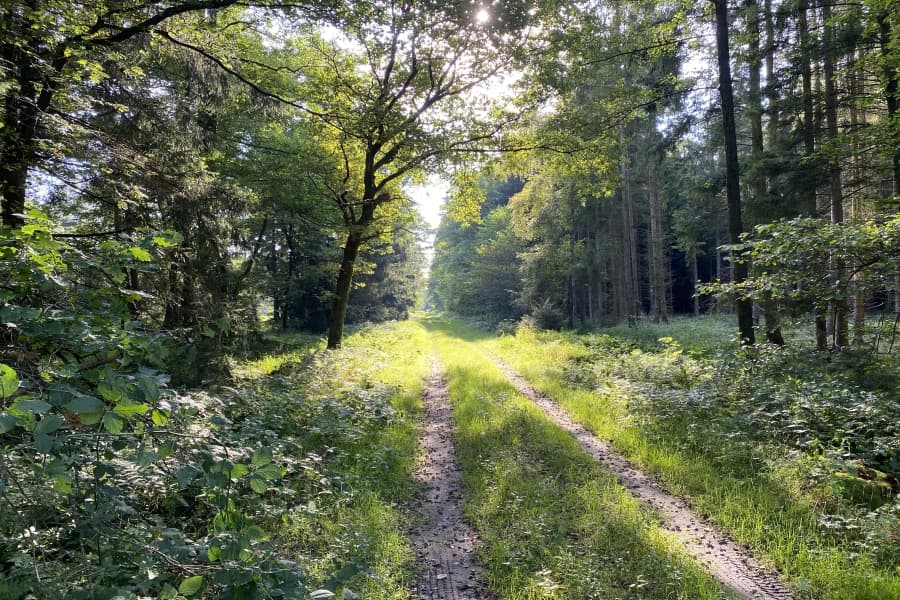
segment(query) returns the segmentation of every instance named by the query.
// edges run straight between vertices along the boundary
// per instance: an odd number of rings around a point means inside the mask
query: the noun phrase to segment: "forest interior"
[[[712,0],[701,2],[510,0],[4,0],[0,8],[0,600],[106,599],[641,600],[900,600],[900,0]]]

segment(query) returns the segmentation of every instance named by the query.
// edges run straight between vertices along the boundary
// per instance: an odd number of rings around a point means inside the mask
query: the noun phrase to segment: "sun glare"
[[[490,14],[487,9],[483,8],[478,11],[476,15],[476,21],[482,24],[486,23],[491,19]]]

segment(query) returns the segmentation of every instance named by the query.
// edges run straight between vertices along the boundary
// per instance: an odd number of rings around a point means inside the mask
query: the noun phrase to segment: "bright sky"
[[[449,183],[438,176],[431,176],[426,183],[418,185],[411,186],[406,190],[415,203],[420,213],[430,227],[436,228],[439,224],[444,203],[447,197],[449,187]]]
[[[449,188],[449,182],[436,175],[432,175],[425,184],[410,186],[406,191],[415,203],[428,226],[434,231],[439,224]],[[434,254],[434,234],[430,233],[421,245],[426,257],[425,273],[429,271]]]

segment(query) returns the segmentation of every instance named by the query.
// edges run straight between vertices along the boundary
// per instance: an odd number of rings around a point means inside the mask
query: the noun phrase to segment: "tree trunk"
[[[829,139],[833,141],[838,138],[837,104],[837,92],[835,88],[834,42],[833,27],[830,23],[831,17],[831,6],[825,3],[822,10],[824,25],[824,44],[823,63],[825,94],[826,125]],[[838,224],[844,221],[842,178],[841,167],[838,158],[831,158],[829,165],[829,191],[831,223]],[[834,345],[840,348],[849,346],[849,306],[846,296],[846,289],[835,302],[834,315]],[[848,268],[842,260],[835,260],[834,267],[836,280],[839,285],[847,286]]]
[[[622,163],[623,189],[623,230],[625,257],[624,284],[626,316],[638,316],[642,312],[640,296],[638,261],[638,254],[636,240],[634,218],[634,206],[631,192],[630,173],[627,156]]]
[[[697,291],[697,286],[699,278],[699,257],[696,247],[690,253],[688,259],[690,264],[692,283],[694,292],[692,296],[693,308],[693,314],[695,317],[700,315],[700,297]]]
[[[822,211],[819,205],[817,190],[817,170],[812,158],[815,153],[815,149],[817,122],[815,111],[813,88],[813,41],[810,35],[810,28],[808,22],[808,0],[800,0],[798,8],[798,24],[801,52],[801,66],[804,151],[804,160],[806,172],[806,210],[822,219]],[[816,344],[817,350],[827,350],[827,326],[825,318],[825,312],[821,309],[817,309],[814,318]]]
[[[751,184],[754,199],[758,201],[766,196],[768,192],[766,169],[762,165],[764,159],[763,114],[761,84],[762,57],[760,39],[760,10],[756,0],[746,0],[745,5],[750,35],[749,44],[749,67],[748,112],[751,124],[751,151],[756,167]],[[765,323],[765,334],[768,342],[782,346],[784,342],[780,329],[780,321],[775,301],[767,294],[761,302]],[[774,74],[774,44],[771,17],[767,10],[766,19],[767,42],[766,51],[766,62],[767,88],[772,90]],[[775,128],[773,127],[775,111],[773,100],[770,95],[769,140],[770,147],[774,145]],[[766,0],[767,6],[770,0]]]
[[[657,157],[655,152],[651,152],[648,158],[648,190],[650,231],[649,242],[651,290],[651,314],[655,322],[668,322],[668,315],[666,293],[666,270],[665,251],[661,200],[658,187],[657,166]],[[651,119],[651,124],[655,132],[655,119]]]
[[[355,263],[364,239],[352,228],[345,243],[337,282],[335,296],[333,303],[327,341],[328,349],[340,348],[343,334]]]
[[[881,49],[882,59],[881,79],[884,86],[887,111],[888,122],[894,124],[892,131],[896,131],[898,127],[895,122],[898,118],[898,103],[900,103],[900,85],[896,65],[896,59],[892,60],[891,53],[897,51],[891,49],[892,37],[891,26],[889,20],[890,15],[886,12],[880,12],[877,18],[879,29],[879,41]],[[892,165],[893,181],[893,196],[900,196],[900,139],[894,138],[893,143]]]
[[[22,49],[17,52],[4,49],[3,55],[11,53],[19,55],[14,58],[20,75],[19,90],[8,90],[4,103],[4,127],[0,128],[0,199],[2,199],[2,224],[11,228],[20,227],[23,223],[22,213],[24,213],[28,171],[35,158],[35,140],[38,120],[37,93],[36,88],[37,74]]]
[[[726,159],[726,191],[728,210],[728,220],[729,240],[731,244],[738,244],[743,230],[741,210],[739,173],[733,92],[731,76],[727,0],[713,0],[716,14],[716,32],[721,102]],[[743,344],[752,345],[755,341],[752,317],[752,302],[739,296],[734,299],[740,337]],[[747,265],[742,262],[732,261],[733,279],[735,283],[741,283],[747,279]]]

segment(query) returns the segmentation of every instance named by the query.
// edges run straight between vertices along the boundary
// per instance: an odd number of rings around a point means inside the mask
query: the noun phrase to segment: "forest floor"
[[[229,382],[170,398],[172,418],[136,441],[160,443],[152,457],[137,444],[96,458],[119,501],[114,518],[98,525],[89,502],[73,503],[65,486],[47,491],[45,479],[24,479],[34,460],[25,453],[4,458],[23,476],[23,486],[0,489],[7,504],[18,507],[44,547],[15,543],[13,513],[0,512],[0,547],[11,559],[0,566],[0,600],[113,597],[138,598],[290,597],[383,600],[722,600],[739,598],[783,600],[900,600],[900,504],[891,486],[897,440],[898,356],[811,355],[802,348],[754,349],[752,354],[728,346],[729,325],[710,319],[595,333],[543,332],[525,327],[502,337],[448,317],[430,316],[360,328],[337,351],[326,351],[318,338],[273,332],[268,346],[234,359]],[[83,544],[73,544],[71,521],[77,524]]]
[[[694,350],[688,354],[670,338],[653,339],[660,351],[642,351],[619,338],[532,334],[498,337],[447,318],[427,317],[420,320],[444,369],[463,493],[447,498],[450,504],[462,503],[464,519],[440,522],[443,530],[478,532],[477,554],[487,588],[501,598],[620,598],[877,599],[900,598],[900,584],[889,546],[896,529],[887,515],[893,505],[866,493],[841,501],[833,481],[845,482],[840,472],[824,483],[796,470],[806,465],[791,448],[768,441],[754,445],[745,439],[766,430],[737,413],[758,407],[729,404],[724,415],[703,394],[712,375]],[[829,524],[834,514],[861,527],[835,531]],[[792,434],[773,422],[767,428],[789,440]],[[757,361],[753,376],[764,377],[767,363]],[[663,408],[655,417],[646,411],[651,401]],[[745,374],[721,385],[742,387]],[[453,544],[457,534],[442,533]],[[871,508],[858,508],[861,497]],[[445,383],[439,385],[442,404]]]
[[[476,535],[464,518],[459,506],[462,499],[459,487],[460,468],[455,458],[452,414],[445,377],[435,372],[426,390],[424,399],[426,414],[421,449],[422,453],[419,477],[427,486],[420,511],[427,524],[413,533],[412,540],[419,551],[420,565],[423,570],[416,587],[417,596],[426,600],[483,598],[488,597],[479,580],[479,568],[475,560]],[[771,570],[765,568],[752,556],[707,521],[694,514],[684,500],[668,493],[647,475],[610,449],[604,442],[573,421],[567,413],[546,396],[537,391],[498,357],[488,355],[519,394],[529,399],[559,428],[571,435],[585,451],[647,508],[662,515],[661,526],[725,588],[741,598],[765,600],[783,600],[793,598],[793,594]],[[455,346],[468,345],[464,340],[456,340]],[[435,370],[440,365],[435,358]]]

